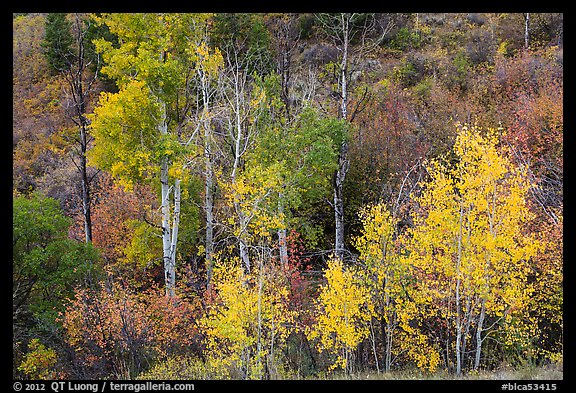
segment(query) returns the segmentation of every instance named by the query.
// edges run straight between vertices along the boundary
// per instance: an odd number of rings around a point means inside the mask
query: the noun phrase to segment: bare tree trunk
[[[241,87],[240,75],[241,71],[236,59],[234,74],[234,101],[235,123],[236,130],[234,152],[234,160],[231,178],[233,184],[236,184],[237,176],[237,172],[240,166],[240,161],[244,147],[242,141],[245,137],[242,128],[241,109],[242,111],[241,98],[243,91]],[[240,256],[245,268],[246,272],[250,274],[250,261],[248,252],[248,248],[243,238],[243,233],[247,228],[247,224],[245,216],[239,203],[235,202],[234,207],[239,219],[239,228],[240,226],[238,237]]]
[[[209,110],[210,100],[208,75],[203,71],[199,71],[199,75],[201,79],[202,87],[203,112],[204,132],[204,147],[205,169],[205,206],[206,220],[205,259],[207,279],[207,287],[209,286],[212,278],[213,266],[214,240],[214,218],[213,214],[214,204],[214,174],[212,158],[212,137],[210,121],[207,115]]]
[[[338,161],[338,169],[334,177],[334,187],[333,191],[335,218],[335,253],[336,257],[342,260],[344,259],[344,228],[344,208],[343,191],[344,181],[348,170],[349,164],[347,158],[346,158],[348,150],[348,145],[345,141],[341,146]]]
[[[168,157],[161,158],[160,171],[161,193],[161,207],[162,219],[161,224],[162,230],[163,258],[166,292],[166,296],[174,296],[174,291],[175,277],[172,262],[172,245],[175,238],[171,238],[170,209],[170,192],[168,171],[169,167]],[[168,127],[166,121],[166,111],[165,104],[162,103],[162,118],[158,126],[161,135],[166,135],[168,132]]]
[[[370,335],[372,347],[372,350],[376,367],[378,375],[380,373],[380,369],[379,362],[376,349],[376,336],[374,332],[374,328],[372,322],[373,318],[371,318],[370,321]]]
[[[288,256],[287,235],[286,226],[282,227],[284,228],[278,230],[279,248],[280,261],[283,266],[286,267],[288,263]],[[279,212],[283,217],[284,211],[283,194],[279,193],[278,208]]]
[[[474,366],[474,370],[478,370],[480,363],[481,358],[482,338],[483,325],[485,317],[485,301],[483,298],[482,303],[481,310],[479,318],[478,323],[476,334],[476,349]]]
[[[244,265],[244,267],[247,273],[250,274],[251,269],[249,256],[248,253],[248,248],[246,244],[243,239],[239,239],[239,243],[240,255],[242,261]]]
[[[91,202],[90,193],[90,180],[87,173],[87,164],[86,155],[88,147],[88,122],[85,116],[87,95],[92,91],[92,87],[97,77],[97,72],[89,81],[85,81],[85,72],[89,64],[86,63],[85,54],[85,36],[88,29],[83,27],[83,22],[79,14],[75,14],[74,27],[74,38],[77,52],[74,57],[74,61],[70,63],[64,71],[64,74],[68,83],[73,102],[73,106],[74,114],[70,116],[79,129],[80,161],[77,167],[80,173],[81,187],[82,210],[84,222],[85,243],[92,242]]]
[[[460,315],[459,311],[457,311],[456,334],[456,373],[458,376],[461,375],[462,368],[461,363],[462,365],[461,353],[462,329],[460,321]]]
[[[461,352],[463,355],[463,365],[466,366],[466,357],[468,341],[468,337],[472,320],[472,311],[471,307],[472,305],[472,301],[468,295],[466,298],[466,309],[464,317],[465,319],[462,338],[462,345]]]
[[[459,224],[458,243],[457,264],[456,275],[457,277],[455,299],[456,315],[456,374],[461,376],[462,366],[461,352],[462,346],[462,330],[461,301],[461,281],[460,274],[462,258],[462,237],[463,215],[463,207],[461,201],[460,206]]]
[[[336,257],[342,260],[344,259],[344,212],[343,189],[345,179],[349,166],[349,162],[347,158],[348,152],[348,141],[343,141],[339,149],[338,164],[338,168],[334,177],[334,198],[335,224],[335,253]],[[349,35],[349,26],[350,16],[347,14],[341,14],[341,25],[343,37],[342,57],[340,71],[340,92],[341,96],[340,107],[340,115],[342,119],[347,120],[347,73],[348,57]]]
[[[80,168],[82,192],[82,205],[84,220],[85,243],[88,243],[92,241],[91,204],[89,181],[87,173],[87,162],[86,158],[87,144],[87,134],[85,121],[84,121],[80,128],[80,145],[81,149],[80,158]]]
[[[206,255],[207,287],[210,283],[212,278],[214,245],[213,233],[214,219],[213,215],[214,201],[214,196],[213,194],[214,190],[213,171],[210,147],[205,147],[206,165],[205,196],[206,226],[206,242],[205,240]]]
[[[385,371],[389,372],[391,368],[392,356],[392,344],[393,336],[392,332],[393,324],[388,314],[388,318],[386,318],[385,330],[386,334],[385,341]],[[384,278],[382,291],[383,290],[385,294],[384,301],[385,309],[389,311],[390,303],[390,297],[387,291],[388,283],[388,273],[386,273]]]
[[[172,292],[170,285],[173,281],[170,268],[171,260],[170,256],[171,252],[170,209],[168,174],[168,159],[164,157],[161,163],[161,172],[160,176],[161,186],[161,206],[162,220],[161,224],[162,230],[163,254],[163,259],[166,290],[166,294],[170,296]]]
[[[525,15],[525,26],[524,43],[525,49],[528,49],[529,45],[529,23],[530,15],[531,14],[527,13]]]
[[[391,370],[392,358],[393,335],[393,325],[391,321],[386,322],[386,338],[385,357],[386,355],[385,362],[385,369],[387,373]]]
[[[174,202],[173,221],[171,233],[170,258],[168,280],[166,284],[169,291],[169,295],[173,298],[175,294],[174,292],[176,281],[176,252],[178,235],[179,227],[180,211],[181,197],[181,190],[180,179],[176,179],[174,186]]]
[[[263,270],[263,260],[264,256],[262,250],[262,254],[259,259],[259,266],[258,273],[259,277],[258,286],[257,312],[257,324],[258,322],[257,331],[257,364],[259,369],[262,362],[262,323],[262,299],[264,275]],[[262,375],[259,375],[259,379],[262,379]]]

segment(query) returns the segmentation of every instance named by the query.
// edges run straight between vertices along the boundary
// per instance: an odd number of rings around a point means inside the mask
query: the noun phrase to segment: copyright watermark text
[[[505,383],[501,385],[501,390],[506,391],[506,390],[513,391],[517,390],[520,391],[532,391],[530,390],[539,391],[552,391],[557,389],[556,383],[528,383],[524,384],[516,383]]]
[[[87,382],[58,381],[48,382],[22,382],[18,381],[13,383],[13,390],[16,392],[31,392],[48,391],[56,393],[65,392],[90,392],[94,393],[115,392],[132,392],[137,393],[147,391],[194,391],[195,387],[193,383],[177,383],[155,382],[150,381],[142,382],[119,382],[109,381]]]

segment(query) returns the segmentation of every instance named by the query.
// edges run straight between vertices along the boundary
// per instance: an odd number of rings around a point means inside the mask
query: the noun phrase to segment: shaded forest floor
[[[361,372],[352,374],[348,376],[343,375],[327,377],[319,377],[319,379],[335,379],[358,380],[563,380],[563,363],[556,363],[543,366],[534,366],[530,365],[517,368],[507,367],[502,367],[496,370],[490,371],[485,370],[477,372],[470,372],[459,377],[449,373],[444,370],[433,373],[426,373],[419,370],[408,370],[384,372]]]

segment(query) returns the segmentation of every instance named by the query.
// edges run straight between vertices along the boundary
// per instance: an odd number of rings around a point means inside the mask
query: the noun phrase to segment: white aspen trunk
[[[461,375],[461,339],[462,335],[461,328],[459,320],[459,316],[458,314],[457,320],[457,324],[456,345],[456,373],[458,376]]]
[[[262,299],[263,277],[263,271],[262,267],[263,263],[263,255],[261,255],[258,272],[259,276],[258,288],[257,311],[258,326],[257,329],[257,363],[259,367],[262,362],[262,357],[261,359],[262,351]],[[258,378],[262,379],[262,374],[260,374]]]
[[[166,157],[161,160],[161,172],[160,176],[161,184],[161,207],[162,219],[161,223],[162,231],[163,255],[164,272],[165,276],[166,295],[170,296],[171,292],[170,284],[172,281],[170,267],[171,260],[170,256],[171,248],[170,214],[169,188],[168,179],[168,161]]]
[[[483,299],[476,333],[476,349],[474,366],[474,370],[478,370],[480,363],[481,357],[482,339],[482,335],[483,325],[485,317],[485,299]]]
[[[474,370],[478,370],[480,365],[482,345],[482,334],[486,308],[486,298],[483,297],[481,301],[481,309],[478,321],[476,335],[476,346],[474,366]],[[488,211],[487,209],[490,236],[494,238],[497,236],[497,232],[495,224],[495,220],[497,197],[497,193],[496,182],[492,182],[492,198],[491,204],[488,205]],[[485,274],[489,275],[488,270],[490,268],[490,264],[491,252],[487,252],[485,258]],[[486,280],[485,291],[488,292],[488,280]]]
[[[391,368],[392,341],[392,322],[389,315],[386,319],[386,325],[385,329],[386,333],[385,338],[386,338],[385,347],[385,371],[389,372]],[[384,302],[385,307],[387,313],[390,306],[390,297],[387,291],[388,283],[388,275],[389,274],[385,273],[383,284],[383,290],[385,295]]]
[[[459,231],[457,240],[458,244],[457,265],[456,274],[457,278],[456,285],[455,304],[456,310],[456,374],[460,375],[462,370],[461,347],[462,343],[462,320],[460,307],[461,301],[460,286],[461,284],[460,271],[462,259],[462,240],[463,210],[462,201],[460,205],[459,227]]]
[[[173,221],[171,233],[170,258],[170,262],[168,268],[168,272],[166,284],[170,297],[174,297],[175,293],[176,277],[176,252],[178,235],[180,214],[181,192],[180,179],[176,179],[174,187],[174,202]]]
[[[246,271],[249,275],[251,270],[250,267],[250,260],[248,254],[248,248],[245,242],[240,238],[239,241],[240,256],[245,268]]]
[[[386,350],[385,369],[388,373],[391,369],[392,356],[393,336],[393,325],[391,321],[389,320],[386,325]]]
[[[338,162],[338,168],[334,180],[334,193],[335,229],[335,256],[343,261],[344,255],[344,212],[343,187],[349,164],[347,157],[348,149],[348,143],[343,141],[339,151]],[[344,40],[342,49],[343,53],[341,62],[340,87],[341,92],[340,113],[342,119],[347,120],[347,72],[349,37],[349,14],[341,14],[342,31]]]
[[[162,219],[161,224],[162,230],[163,258],[166,293],[167,296],[172,296],[174,288],[172,286],[174,279],[171,267],[171,248],[172,244],[170,222],[170,199],[169,195],[170,191],[169,186],[169,178],[168,174],[169,164],[167,156],[161,159],[160,170],[161,194],[161,207]],[[161,135],[165,135],[168,133],[168,129],[166,121],[166,111],[165,104],[162,102],[162,117],[158,126]]]
[[[525,15],[525,33],[524,37],[525,45],[525,49],[528,49],[529,45],[529,23],[530,15],[531,14],[527,13]]]
[[[210,283],[212,278],[213,266],[214,240],[213,239],[213,220],[214,222],[213,213],[214,202],[213,189],[214,186],[213,181],[213,171],[210,151],[206,151],[206,172],[205,195],[206,226],[206,243],[205,241],[206,255],[207,287]]]
[[[287,238],[287,234],[286,227],[278,230],[279,248],[280,261],[282,266],[286,267],[288,263],[288,255]],[[278,209],[279,212],[283,217],[284,211],[283,194],[279,192]]]
[[[236,134],[235,141],[235,154],[232,175],[232,183],[236,185],[236,177],[239,166],[242,153],[242,142],[243,137],[241,116],[240,115],[241,110],[240,95],[240,72],[238,65],[234,75],[235,81],[234,85],[235,93],[235,98],[234,102]],[[239,220],[240,231],[238,237],[240,256],[245,268],[246,272],[250,274],[250,261],[248,253],[248,248],[243,239],[243,232],[246,230],[247,224],[245,216],[242,211],[241,206],[237,203],[233,203]]]
[[[203,71],[200,75],[202,83],[202,91],[204,111],[204,146],[205,168],[205,206],[206,220],[205,259],[207,279],[207,287],[209,287],[212,279],[214,243],[213,236],[213,223],[214,219],[213,215],[214,201],[214,176],[212,159],[211,132],[210,121],[207,117],[208,110],[210,102],[208,88],[209,88],[206,74]]]
[[[344,260],[344,211],[343,190],[343,186],[347,170],[347,162],[346,158],[348,147],[346,142],[341,147],[338,162],[338,169],[335,175],[333,195],[334,199],[335,223],[335,256],[341,260]]]
[[[344,40],[343,45],[343,55],[341,65],[341,77],[340,75],[341,83],[341,113],[342,119],[347,120],[347,70],[348,60],[349,38],[349,25],[350,19],[348,14],[341,14],[342,21],[343,37]]]
[[[376,340],[373,326],[372,321],[372,317],[370,320],[370,335],[372,347],[373,354],[377,371],[378,375],[380,372],[380,370],[378,358],[376,348]]]

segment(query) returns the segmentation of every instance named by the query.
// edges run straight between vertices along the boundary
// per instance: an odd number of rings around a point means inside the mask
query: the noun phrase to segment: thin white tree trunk
[[[214,239],[213,241],[214,221],[213,213],[214,205],[214,174],[212,158],[212,138],[210,121],[208,114],[210,102],[209,85],[208,77],[204,71],[199,72],[202,84],[203,113],[204,129],[204,146],[205,168],[205,206],[206,220],[205,259],[207,279],[207,287],[211,284],[213,265]]]
[[[243,146],[242,141],[244,137],[242,130],[241,109],[241,103],[240,101],[242,92],[240,85],[240,71],[236,63],[236,69],[234,75],[234,87],[235,95],[234,100],[235,122],[236,130],[235,143],[234,160],[231,178],[233,184],[236,184],[237,176],[237,172],[239,168],[241,159]],[[240,205],[237,202],[233,204],[239,220],[239,228],[240,226],[238,237],[240,256],[245,268],[246,272],[250,274],[250,261],[248,253],[248,248],[243,239],[243,232],[246,230],[247,224],[245,216]]]
[[[205,193],[206,230],[206,240],[205,244],[206,252],[206,258],[207,284],[209,286],[212,278],[214,245],[213,225],[214,217],[213,219],[214,198],[213,194],[214,190],[213,173],[213,169],[211,159],[211,154],[210,150],[206,150],[206,170]]]
[[[528,49],[529,45],[529,23],[530,15],[531,14],[527,13],[525,15],[525,33],[524,37],[525,43],[525,49]]]
[[[458,244],[456,276],[457,277],[455,298],[456,316],[456,374],[460,376],[462,369],[461,349],[462,343],[462,330],[461,301],[461,279],[460,274],[462,258],[462,237],[463,215],[463,207],[461,201],[460,205],[459,226],[459,231],[457,240]]]
[[[175,294],[176,276],[176,252],[178,235],[180,214],[181,190],[180,179],[176,179],[174,186],[174,208],[173,221],[171,233],[170,258],[170,262],[168,268],[169,272],[166,283],[169,294],[172,298]]]
[[[482,339],[482,335],[483,325],[485,317],[485,299],[483,299],[476,333],[476,349],[474,366],[474,370],[478,370],[480,363],[481,357]]]
[[[339,151],[338,162],[338,168],[334,180],[334,191],[333,195],[334,199],[335,223],[335,251],[336,257],[342,260],[344,256],[344,212],[343,189],[345,178],[348,170],[349,164],[347,157],[348,149],[348,143],[343,141]],[[341,96],[340,109],[340,114],[342,119],[347,120],[347,74],[349,35],[349,14],[341,14],[341,22],[343,38],[343,52],[340,70],[340,92]]]
[[[175,244],[177,238],[172,238],[171,234],[170,219],[171,214],[170,207],[170,192],[168,171],[169,167],[168,157],[161,158],[160,171],[161,193],[161,206],[162,220],[161,224],[162,230],[163,256],[166,296],[174,296],[175,276],[175,272],[172,263],[172,244]],[[158,126],[161,135],[165,135],[169,132],[166,120],[166,111],[165,104],[162,102],[162,117]]]
[[[259,265],[258,273],[259,277],[258,288],[257,311],[258,326],[257,327],[257,354],[258,370],[262,362],[262,305],[263,283],[264,279],[263,274],[263,250],[260,258]],[[262,374],[260,374],[258,378],[262,379]]]
[[[279,252],[281,264],[286,267],[288,263],[288,256],[287,235],[286,226],[282,227],[284,228],[278,230],[279,248]],[[278,209],[281,216],[284,216],[284,211],[283,194],[279,192]]]
[[[170,276],[171,272],[170,269],[171,257],[170,259],[171,245],[170,214],[169,186],[168,179],[168,160],[166,157],[161,160],[161,172],[160,176],[161,184],[161,207],[162,219],[161,223],[162,231],[163,255],[163,259],[165,279],[166,292],[167,296],[171,294],[170,283],[174,281]]]
[[[380,370],[378,358],[376,348],[376,339],[372,322],[372,317],[370,320],[370,335],[372,347],[372,350],[376,367],[378,375],[380,372]]]

